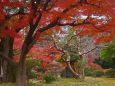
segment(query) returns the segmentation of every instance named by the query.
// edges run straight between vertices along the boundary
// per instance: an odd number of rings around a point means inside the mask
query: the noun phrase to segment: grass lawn
[[[98,78],[86,77],[86,79],[84,81],[80,80],[76,80],[72,78],[60,78],[56,81],[52,82],[54,83],[48,84],[42,83],[38,83],[38,85],[31,85],[34,86],[115,86],[115,78]],[[16,86],[14,84],[8,83],[9,84],[4,83],[2,84],[0,84],[0,86]]]

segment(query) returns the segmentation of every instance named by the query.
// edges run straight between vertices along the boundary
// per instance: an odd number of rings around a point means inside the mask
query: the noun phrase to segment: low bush
[[[85,71],[85,75],[88,76],[92,76],[92,72],[95,70],[89,66],[87,66],[84,71]]]
[[[31,79],[35,79],[39,76],[41,75],[37,74],[33,73],[35,72],[28,72],[28,78]]]
[[[56,80],[55,76],[51,74],[45,74],[43,78],[44,81],[45,79],[45,83],[50,83],[55,80]]]
[[[110,69],[105,72],[105,76],[109,77],[110,78],[115,78],[115,69]]]
[[[96,77],[100,77],[104,75],[104,72],[100,70],[96,70],[91,74]]]

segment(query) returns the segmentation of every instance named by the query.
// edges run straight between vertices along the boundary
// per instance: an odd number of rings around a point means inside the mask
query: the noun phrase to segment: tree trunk
[[[4,39],[1,39],[0,50],[3,54],[4,55],[9,56],[9,37],[8,37]],[[7,74],[8,62],[4,60],[2,60],[2,64],[3,72],[3,82],[7,82]]]
[[[2,65],[1,65],[3,69],[3,82],[15,82],[16,80],[15,73],[16,75],[15,68],[6,61],[2,59]],[[12,38],[8,36],[7,37],[7,38],[1,40],[0,47],[0,52],[1,52],[8,57],[13,59],[13,38]]]
[[[13,66],[9,64],[8,65],[8,69],[7,74],[8,78],[8,82],[16,82],[16,68]],[[10,37],[9,38],[9,58],[13,59],[13,48],[14,38]]]
[[[3,66],[3,82],[12,82],[12,83],[16,82],[16,76],[15,73],[16,75],[15,68],[16,67],[12,67],[9,63],[8,65],[7,61],[4,61],[2,68]]]
[[[82,69],[81,73],[82,71],[81,75],[81,79],[83,79],[84,81],[85,77],[84,68],[82,68]]]
[[[8,65],[7,61],[3,60],[2,64],[3,62],[2,66],[3,70],[3,77],[2,81],[4,82],[8,82],[7,79],[7,69]]]
[[[84,80],[85,79],[84,68],[81,68],[80,71],[80,79]]]
[[[78,73],[76,73],[76,72],[71,66],[70,62],[67,62],[67,66],[70,71],[74,76],[76,79],[80,78]]]
[[[0,75],[2,75],[2,59],[0,57]]]
[[[16,76],[16,86],[27,86],[26,83],[27,85],[26,81],[27,77],[26,76],[26,66],[25,61],[23,61],[19,63],[18,67],[16,73],[17,71]]]
[[[84,68],[85,68],[83,64],[83,67],[80,68],[80,79],[85,79],[85,77]],[[81,61],[84,62],[84,59],[82,55],[80,55]],[[82,65],[82,64],[81,63],[81,65]]]
[[[15,83],[16,82],[16,68],[10,65],[9,63],[7,66],[9,67],[7,68],[7,82],[12,82],[12,83]],[[8,65],[9,65],[9,66]]]
[[[34,45],[35,41],[32,37],[32,35],[34,31],[35,30],[30,28],[30,30],[26,38],[25,39],[25,40],[22,46],[20,58],[19,63],[17,69],[16,73],[17,71],[16,76],[16,86],[27,86],[26,80],[27,82],[26,69],[26,56],[29,51],[32,47]]]

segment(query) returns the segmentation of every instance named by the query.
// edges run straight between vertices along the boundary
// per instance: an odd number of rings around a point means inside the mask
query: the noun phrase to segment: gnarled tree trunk
[[[70,63],[71,62],[66,62],[67,66],[68,70],[69,69],[76,79],[79,78],[80,78],[80,76],[72,67]]]
[[[76,78],[80,78],[79,74],[73,69],[70,62],[70,58],[71,58],[68,52],[66,51],[64,51],[64,52],[67,57],[67,59],[63,61],[67,62],[66,63],[68,68],[74,76]]]
[[[84,71],[84,67],[80,68],[80,73],[77,73],[75,69],[74,71],[74,69],[70,62],[70,58],[71,58],[68,52],[66,51],[64,51],[64,52],[67,57],[67,59],[63,61],[65,61],[67,65],[67,67],[77,80],[78,78],[83,79],[85,78]],[[81,59],[82,62],[82,58],[83,58],[82,56],[80,57]]]

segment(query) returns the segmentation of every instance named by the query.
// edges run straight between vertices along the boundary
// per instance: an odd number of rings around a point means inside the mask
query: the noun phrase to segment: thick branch
[[[0,58],[1,58],[9,62],[11,65],[16,66],[18,65],[18,63],[12,59],[4,55],[2,55],[4,54],[0,52]]]
[[[102,31],[100,28],[96,27],[93,23],[89,22],[84,22],[76,24],[74,23],[76,22],[70,23],[62,24],[59,22],[57,21],[61,18],[57,17],[57,19],[48,25],[42,28],[38,29],[37,33],[38,32],[44,32],[46,30],[50,29],[52,27],[57,26],[55,25],[64,26],[68,25],[73,26],[78,26],[88,24],[92,25],[93,27],[101,31]],[[65,8],[63,11],[63,13],[67,13],[70,9],[71,8]],[[48,3],[51,1],[49,0],[47,0],[46,3],[46,5],[44,5],[44,8],[46,8]],[[79,5],[77,4],[69,6],[72,8],[74,8]]]
[[[63,55],[66,55],[67,57],[66,61],[65,59],[62,59],[66,62],[70,62],[70,57],[69,53],[65,50],[61,48],[59,48],[55,40],[54,39],[53,37],[52,40],[54,44],[55,48],[63,53]]]
[[[34,25],[35,29],[37,27],[40,20],[42,16],[41,12],[38,13],[40,13],[39,16],[36,21]]]
[[[84,3],[86,4],[99,8],[101,7],[98,5],[93,4],[89,3]]]
[[[37,30],[37,32],[41,32],[40,33],[45,31],[46,30],[47,30],[57,25],[57,21],[58,19],[55,21],[54,21],[48,25],[44,27]]]
[[[89,24],[92,25],[92,26],[100,31],[104,31],[102,30],[94,25],[94,24],[90,22],[86,22],[78,23],[77,24],[74,22],[71,23],[66,23],[64,24],[58,23],[59,26],[67,26],[65,25],[73,26],[77,26]]]

